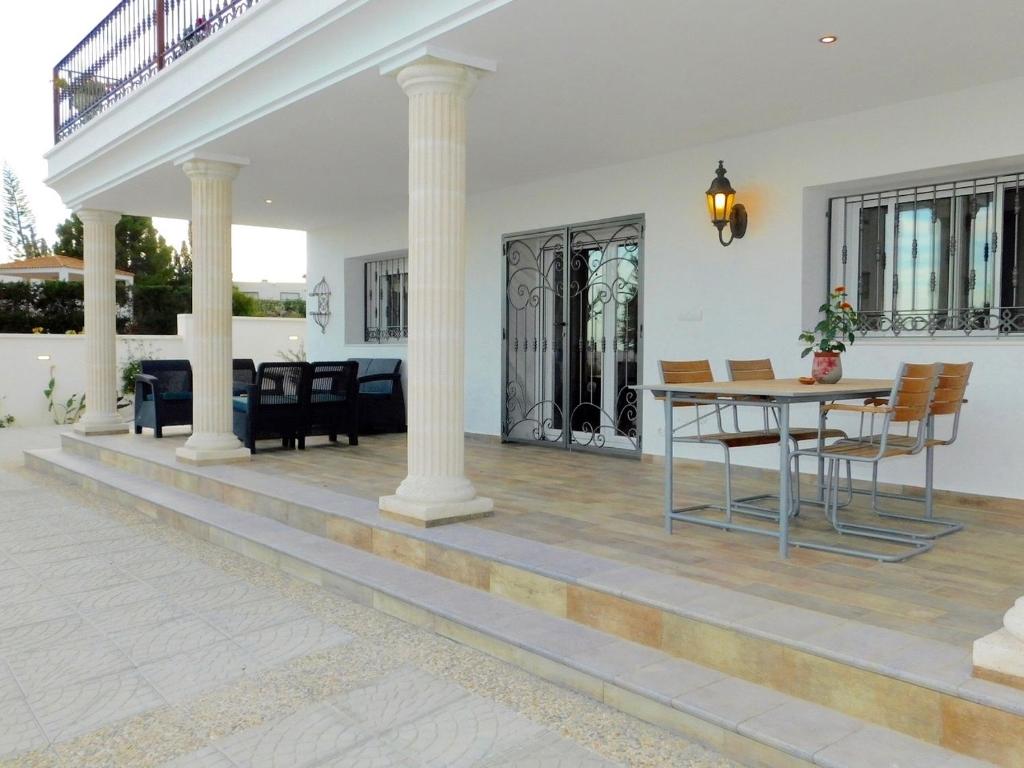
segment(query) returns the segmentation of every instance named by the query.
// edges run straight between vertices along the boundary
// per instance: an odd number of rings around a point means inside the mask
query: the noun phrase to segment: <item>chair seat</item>
[[[791,438],[797,441],[818,440],[818,430],[814,427],[790,427],[790,434]],[[822,431],[822,438],[846,438],[847,434],[844,430],[833,428],[828,428]]]
[[[755,431],[726,432],[712,433],[703,433],[699,436],[695,435],[690,435],[683,439],[694,442],[709,442],[718,443],[730,448],[777,444],[779,440],[778,432],[773,430],[759,430]]]
[[[844,439],[830,445],[823,451],[823,455],[840,458],[845,457],[875,457],[879,455],[881,435],[875,435],[859,439]],[[903,435],[890,435],[886,441],[885,452],[881,454],[882,458],[912,454],[916,445],[916,440]]]

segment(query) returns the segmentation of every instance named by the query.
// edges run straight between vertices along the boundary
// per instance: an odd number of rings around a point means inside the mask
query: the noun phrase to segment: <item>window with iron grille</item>
[[[861,334],[870,335],[961,335],[998,336],[1024,332],[1024,282],[1021,267],[1024,235],[1021,231],[1023,172],[834,197],[829,202],[829,238],[828,261],[829,286],[844,285],[858,313]]]
[[[408,336],[408,256],[402,256],[369,261],[364,264],[365,316],[365,327],[364,340],[368,342],[383,343],[404,341]]]

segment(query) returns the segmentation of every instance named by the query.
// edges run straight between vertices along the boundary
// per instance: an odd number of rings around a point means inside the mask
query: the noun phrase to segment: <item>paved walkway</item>
[[[0,430],[0,724],[0,766],[176,766],[194,768],[342,766],[393,767],[517,766],[575,768],[614,766],[732,766],[728,761],[682,739],[531,676],[511,666],[156,523],[141,514],[25,471],[20,466],[20,449],[56,445],[55,430]]]

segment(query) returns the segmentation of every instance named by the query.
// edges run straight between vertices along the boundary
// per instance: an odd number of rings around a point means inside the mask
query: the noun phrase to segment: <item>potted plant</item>
[[[837,383],[842,377],[842,368],[840,354],[846,350],[848,344],[854,344],[857,321],[857,314],[848,302],[845,286],[836,286],[830,294],[827,301],[818,308],[825,317],[810,331],[804,330],[798,338],[809,345],[803,351],[801,356],[805,357],[813,351],[812,377],[819,383]]]
[[[107,94],[108,85],[90,74],[85,74],[70,82],[61,77],[54,80],[54,85],[70,98],[71,103],[79,115],[84,114]]]

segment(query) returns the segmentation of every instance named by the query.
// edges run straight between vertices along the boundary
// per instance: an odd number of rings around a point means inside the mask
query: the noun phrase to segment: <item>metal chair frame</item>
[[[873,467],[871,489],[855,489],[854,493],[871,496],[872,510],[882,517],[936,527],[939,529],[930,533],[920,532],[906,532],[909,536],[926,539],[935,539],[963,530],[963,522],[934,516],[934,449],[939,446],[949,446],[957,440],[962,405],[967,402],[963,396],[967,386],[973,363],[942,363],[935,397],[930,410],[926,427],[925,448],[925,491],[923,497],[899,493],[883,492],[878,489],[878,478],[877,465]],[[883,509],[878,500],[883,498],[902,500],[924,504],[924,515],[914,515]],[[936,416],[952,415],[952,422],[949,436],[943,440],[935,438]],[[879,400],[872,403],[884,404]]]
[[[898,562],[930,550],[935,543],[932,539],[914,536],[903,530],[881,526],[843,522],[839,516],[839,465],[845,461],[849,467],[853,461],[872,464],[874,474],[879,462],[888,457],[917,455],[925,446],[928,424],[939,376],[940,366],[902,363],[886,404],[857,405],[834,403],[822,407],[823,415],[831,411],[855,412],[861,414],[860,433],[856,439],[841,440],[829,446],[795,451],[791,457],[812,456],[824,460],[827,466],[824,493],[825,518],[838,533],[888,542],[906,548],[903,552],[887,553],[864,549],[849,552],[854,555],[886,562]],[[906,439],[899,435],[899,442],[894,443],[889,429],[896,423],[907,423]],[[874,429],[876,416],[882,424],[877,434]],[[864,429],[866,417],[870,423],[868,429]]]

